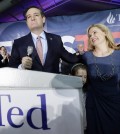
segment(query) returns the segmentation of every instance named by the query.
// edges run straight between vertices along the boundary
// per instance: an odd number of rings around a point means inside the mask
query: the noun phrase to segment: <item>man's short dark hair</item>
[[[27,8],[26,8],[23,13],[24,18],[26,19],[26,14],[28,10],[32,8],[36,8],[36,9],[40,10],[40,13],[43,18],[45,15],[42,9],[36,6],[31,6]]]

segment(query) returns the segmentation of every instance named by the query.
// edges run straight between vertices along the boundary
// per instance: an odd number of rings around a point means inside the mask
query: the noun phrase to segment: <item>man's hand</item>
[[[31,69],[32,65],[32,58],[31,58],[27,56],[25,57],[23,57],[22,60],[22,68],[27,69]]]

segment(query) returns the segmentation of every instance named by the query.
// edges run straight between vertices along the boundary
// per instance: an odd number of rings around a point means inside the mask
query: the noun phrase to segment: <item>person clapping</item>
[[[7,67],[8,65],[10,55],[8,54],[6,48],[3,46],[1,46],[0,49],[0,68],[3,67]]]

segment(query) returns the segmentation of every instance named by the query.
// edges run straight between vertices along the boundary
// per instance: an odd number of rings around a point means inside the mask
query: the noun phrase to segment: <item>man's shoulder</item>
[[[45,32],[46,36],[52,37],[61,38],[60,35],[55,34],[53,33]]]
[[[31,36],[30,32],[29,34],[23,36],[19,38],[15,39],[15,41],[26,40],[26,39],[31,37]]]

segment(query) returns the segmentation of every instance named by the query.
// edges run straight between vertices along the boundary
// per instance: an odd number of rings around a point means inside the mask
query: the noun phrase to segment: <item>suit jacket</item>
[[[63,44],[60,36],[54,34],[48,33],[45,32],[46,37],[48,46],[48,51],[46,57],[46,59],[44,65],[42,65],[36,50],[35,46],[33,42],[31,33],[25,36],[15,40],[13,44],[11,55],[10,61],[9,62],[9,66],[11,67],[18,68],[18,67],[21,63],[22,57],[26,56],[27,54],[27,50],[28,46],[32,46],[33,48],[33,52],[31,58],[32,56],[33,64],[31,70],[41,71],[55,73],[59,73],[59,66],[60,58],[61,58],[67,62],[74,63],[79,62],[81,57],[71,54],[67,51],[65,49],[63,46]]]

